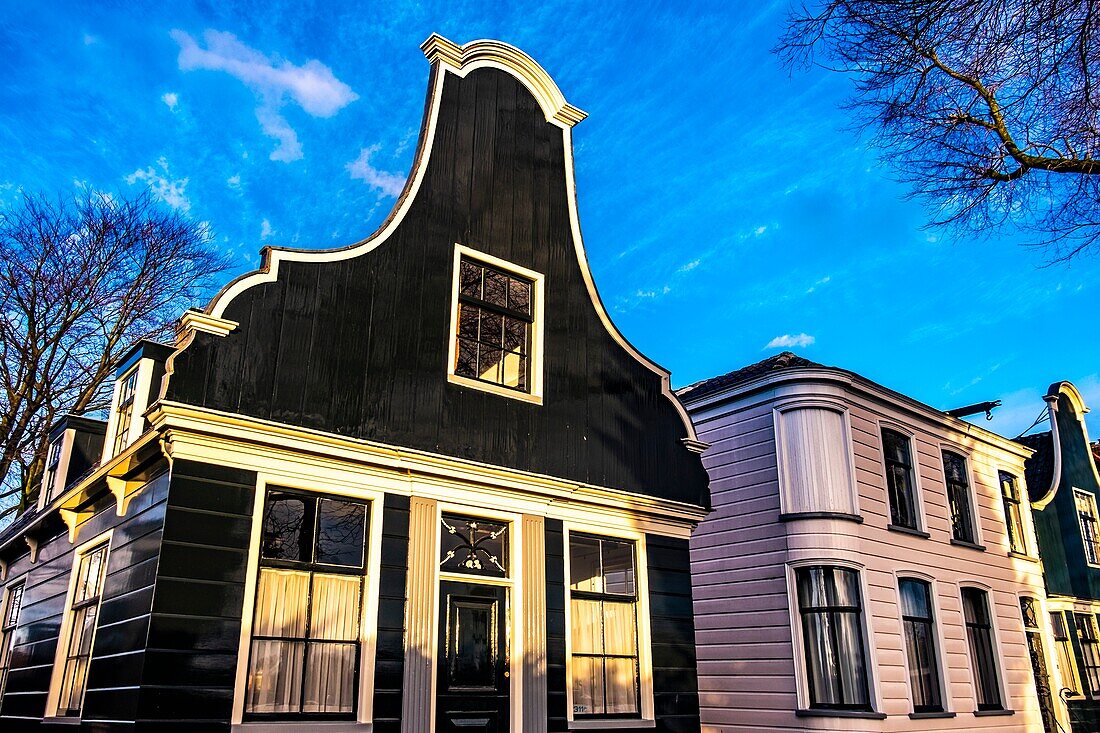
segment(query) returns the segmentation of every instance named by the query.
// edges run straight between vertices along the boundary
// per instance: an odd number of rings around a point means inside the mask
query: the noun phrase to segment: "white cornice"
[[[1035,453],[1030,448],[976,425],[954,417],[912,398],[878,384],[850,371],[829,367],[792,367],[772,372],[694,400],[689,397],[683,401],[691,413],[697,413],[707,409],[717,407],[722,403],[744,399],[752,395],[781,385],[804,382],[829,382],[863,394],[876,400],[902,409],[924,420],[956,433],[966,434],[1025,459]]]

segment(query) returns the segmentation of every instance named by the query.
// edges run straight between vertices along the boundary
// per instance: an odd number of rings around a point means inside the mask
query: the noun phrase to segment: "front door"
[[[443,580],[440,584],[440,605],[436,729],[438,733],[507,733],[510,713],[507,625],[507,589],[501,586]]]

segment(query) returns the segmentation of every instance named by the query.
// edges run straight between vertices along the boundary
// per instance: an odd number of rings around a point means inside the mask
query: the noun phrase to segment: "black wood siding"
[[[144,730],[228,731],[234,687],[256,481],[255,472],[182,460],[174,461],[150,623],[138,719]]]
[[[669,733],[696,733],[700,730],[699,701],[688,541],[651,534],[646,534],[650,607],[650,616],[653,662],[654,696],[657,730]]]
[[[176,360],[167,399],[357,437],[698,504],[708,504],[707,478],[699,458],[679,442],[688,434],[673,404],[661,392],[661,379],[627,353],[608,334],[590,300],[575,253],[568,215],[564,143],[560,128],[548,123],[532,95],[510,73],[480,68],[463,78],[447,73],[430,163],[416,199],[396,232],[376,250],[351,259],[325,263],[280,262],[277,281],[250,288],[230,302],[224,316],[241,324],[225,338],[201,333]],[[545,274],[544,405],[538,406],[446,382],[454,246],[456,242]]]
[[[545,523],[547,652],[548,733],[568,731],[566,688],[567,684],[566,655],[566,619],[565,614],[566,602],[564,566],[564,539],[563,524],[561,520],[547,519]]]
[[[374,693],[373,730],[377,733],[399,733],[401,728],[402,690],[404,675],[404,620],[406,595],[410,500],[405,496],[386,494],[382,512],[382,537],[380,567],[380,582]]]
[[[149,483],[132,501],[126,518],[116,517],[114,498],[108,497],[97,505],[98,512],[80,528],[77,541],[80,545],[113,528],[103,593],[84,702],[82,731],[131,730],[135,721],[145,656],[145,644],[169,486],[167,473]],[[0,714],[0,731],[37,730],[46,709],[48,691],[74,558],[74,547],[63,533],[41,544],[37,563],[31,564],[27,554],[13,564],[10,577],[15,578],[27,573],[27,584],[12,656],[12,664]]]

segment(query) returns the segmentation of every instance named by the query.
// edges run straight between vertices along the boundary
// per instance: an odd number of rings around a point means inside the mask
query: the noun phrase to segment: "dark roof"
[[[1054,449],[1051,431],[1047,431],[1015,438],[1017,442],[1035,451],[1033,455],[1025,460],[1025,480],[1027,485],[1030,501],[1038,501],[1050,490],[1053,479],[1054,461]]]
[[[28,526],[31,524],[38,514],[37,505],[33,505],[17,517],[9,524],[0,530],[0,545],[4,544],[12,537],[17,535]]]
[[[787,369],[822,367],[825,366],[802,357],[791,352],[787,351],[731,372],[700,381],[677,390],[678,397],[683,400],[697,399],[752,380],[770,373]]]

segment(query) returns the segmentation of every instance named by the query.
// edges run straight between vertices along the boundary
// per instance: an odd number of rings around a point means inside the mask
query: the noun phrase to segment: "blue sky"
[[[1100,350],[1090,318],[1100,286],[1100,262],[1094,257],[1052,267],[1011,232],[994,232],[988,241],[959,241],[923,228],[925,213],[881,165],[869,143],[848,130],[851,120],[838,106],[850,89],[850,79],[821,71],[789,75],[770,53],[788,4],[541,3],[536,6],[453,3],[339,3],[318,0],[312,3],[17,3],[6,9],[0,27],[0,206],[12,201],[19,189],[72,191],[76,185],[130,192],[148,184],[169,204],[214,227],[219,245],[250,270],[263,244],[321,248],[349,244],[374,230],[391,207],[412,161],[429,68],[417,46],[434,30],[459,43],[485,37],[503,40],[526,50],[549,71],[570,101],[590,114],[574,131],[581,222],[596,283],[618,326],[641,350],[671,370],[676,387],[776,354],[784,341],[810,359],[847,368],[942,409],[997,398],[1006,404],[987,427],[1014,436],[1040,412],[1045,387],[1068,378],[1100,406]]]

